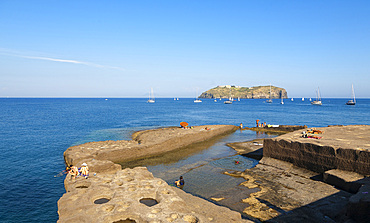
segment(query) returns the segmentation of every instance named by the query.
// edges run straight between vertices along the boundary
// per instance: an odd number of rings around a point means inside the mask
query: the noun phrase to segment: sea
[[[157,98],[155,103],[148,103],[146,98],[0,98],[0,158],[1,162],[0,181],[0,222],[54,222],[58,221],[57,204],[58,200],[65,192],[63,181],[66,176],[60,174],[65,168],[63,153],[69,147],[87,142],[109,140],[129,140],[135,131],[172,126],[179,126],[179,122],[186,121],[192,126],[201,125],[228,124],[237,125],[242,124],[247,127],[254,127],[257,119],[268,124],[283,125],[306,125],[310,127],[325,127],[329,125],[347,125],[370,124],[370,99],[358,99],[355,106],[345,106],[346,99],[323,98],[323,106],[311,105],[308,99],[295,98],[294,100],[286,99],[284,104],[280,104],[280,99],[274,99],[272,104],[262,99],[242,99],[231,104],[224,104],[222,100],[202,99],[203,103],[194,103],[192,98],[180,98],[176,101],[172,98]],[[203,149],[179,157],[171,161],[164,159],[149,163],[143,163],[155,176],[164,178],[169,184],[181,174],[185,175],[187,191],[201,197],[212,196],[205,194],[211,189],[203,190],[204,181],[192,185],[189,179],[200,180],[215,167],[223,169],[236,169],[231,163],[235,160],[240,160],[247,165],[237,168],[249,168],[259,162],[255,160],[243,160],[245,158],[236,156],[235,151],[224,145],[229,142],[239,142],[268,137],[277,137],[247,130],[240,131],[208,144],[198,144]]]

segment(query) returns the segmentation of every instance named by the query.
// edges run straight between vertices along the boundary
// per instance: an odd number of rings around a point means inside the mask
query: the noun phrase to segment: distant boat
[[[352,83],[352,98],[354,98],[346,102],[346,105],[355,105],[356,103],[354,90],[353,85]]]
[[[312,101],[311,97],[310,99],[309,97],[309,101]]]
[[[316,92],[316,96],[317,96],[315,101],[312,101],[311,104],[314,105],[322,105],[322,103],[320,94],[319,87],[318,90]]]
[[[199,99],[198,94],[198,88],[197,90],[197,96],[195,100],[194,99],[194,103],[200,103],[203,102]]]
[[[149,99],[146,101],[149,103],[155,103],[154,95],[153,92],[153,88],[151,88],[151,91],[149,93]]]
[[[272,103],[271,90],[271,83],[270,85],[270,89],[269,96],[269,100],[265,101],[268,103]]]
[[[284,104],[283,97],[281,97],[281,101],[280,104]]]
[[[306,99],[302,98],[302,102],[303,101]]]
[[[293,97],[292,99],[291,97],[291,101],[294,101]]]
[[[233,100],[233,98],[231,96],[231,88],[230,90],[229,97],[228,101],[225,101],[224,104],[232,104]]]

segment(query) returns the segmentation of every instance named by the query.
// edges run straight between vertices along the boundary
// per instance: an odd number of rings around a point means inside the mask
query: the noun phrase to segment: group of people
[[[262,128],[266,126],[266,122],[263,123],[258,121],[261,121],[257,119],[256,122],[256,127],[258,127]]]
[[[70,174],[71,175],[71,179],[75,179],[76,177],[81,176],[85,177],[87,179],[89,175],[89,169],[86,163],[83,163],[80,168],[76,167],[77,166],[70,165],[70,166],[66,168],[66,172]]]

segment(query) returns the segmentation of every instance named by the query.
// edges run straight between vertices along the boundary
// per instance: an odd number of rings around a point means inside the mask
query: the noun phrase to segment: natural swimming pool
[[[238,185],[246,180],[242,178],[227,175],[223,172],[241,171],[252,168],[258,164],[258,160],[239,155],[231,148],[226,145],[227,143],[234,142],[249,141],[258,138],[269,138],[276,137],[276,135],[257,134],[256,132],[247,130],[239,131],[239,130],[234,133],[227,136],[216,138],[206,142],[197,143],[187,147],[158,156],[124,163],[121,164],[123,168],[132,168],[138,166],[146,166],[153,175],[164,180],[170,185],[175,186],[174,183],[180,176],[184,176],[185,184],[183,190],[187,192],[237,211],[241,212],[248,206],[240,200],[246,198],[251,193],[258,191],[258,189],[249,189],[243,186]],[[217,202],[210,198],[225,198]],[[239,162],[237,165],[235,161]]]

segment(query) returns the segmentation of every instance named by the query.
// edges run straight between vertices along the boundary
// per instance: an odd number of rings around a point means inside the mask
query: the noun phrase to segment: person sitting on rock
[[[79,171],[77,167],[72,165],[70,165],[69,168],[69,172],[67,172],[71,175],[71,179],[75,179],[79,174]]]
[[[87,179],[89,175],[89,171],[88,167],[86,163],[83,163],[81,167],[80,168],[80,175],[81,175]]]
[[[181,188],[182,189],[183,188],[185,183],[183,178],[184,177],[180,176],[179,180],[175,181],[176,186]]]

